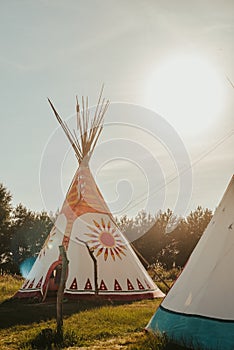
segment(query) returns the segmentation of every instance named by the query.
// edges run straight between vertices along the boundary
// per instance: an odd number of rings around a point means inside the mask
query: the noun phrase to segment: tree
[[[145,228],[150,227],[150,229],[141,237],[135,241],[134,240],[134,245],[136,249],[140,252],[149,263],[155,263],[158,258],[158,256],[163,249],[168,243],[168,237],[165,233],[167,224],[172,216],[172,212],[169,208],[166,212],[159,212],[154,220],[150,216],[148,219],[148,224],[144,224]]]
[[[41,248],[53,225],[51,219],[46,212],[36,213],[28,209],[20,203],[13,211],[12,220],[12,242],[11,247],[13,260],[15,265],[19,268],[21,263],[26,259],[30,257],[36,257],[40,251]]]
[[[11,233],[10,229],[11,221],[11,212],[12,208],[11,201],[12,197],[10,193],[7,189],[3,184],[0,184],[0,270],[5,271],[7,271],[9,267],[9,262],[11,258],[10,244],[11,238]]]
[[[170,269],[175,266],[180,267],[184,266],[207,226],[212,217],[212,211],[208,209],[204,209],[199,205],[196,210],[191,212],[186,218],[179,220],[174,230],[167,234],[167,226],[171,220],[176,222],[177,219],[169,208],[166,212],[159,212],[156,218],[155,224],[141,237],[133,243],[136,248],[144,257],[149,263],[161,263],[165,268]],[[136,223],[134,220],[132,224],[133,228]],[[147,227],[146,222],[143,226]]]
[[[132,242],[136,240],[140,237],[144,235],[154,223],[155,221],[155,217],[143,210],[142,210],[134,217],[136,218],[129,218],[125,215],[119,218],[115,218],[115,220],[121,232],[123,232],[129,241]]]
[[[196,210],[191,212],[186,218],[181,220],[175,229],[175,230],[168,234],[165,243],[165,245],[159,253],[157,257],[160,262],[167,268],[172,268],[173,266],[182,267],[185,265],[188,259],[202,235],[210,221],[212,217],[212,211],[208,209],[204,209],[199,205]]]
[[[209,223],[213,215],[212,211],[206,208],[206,210],[199,205],[196,210],[192,211],[187,217],[184,222],[184,227],[183,229],[184,235],[182,240],[181,237],[177,237],[178,245],[177,245],[180,252],[176,260],[176,264],[180,266],[184,266],[195,247],[200,239],[202,235]]]

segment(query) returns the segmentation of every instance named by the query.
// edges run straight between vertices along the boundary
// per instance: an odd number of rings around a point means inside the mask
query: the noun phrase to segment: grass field
[[[156,339],[144,333],[144,328],[160,303],[160,300],[146,300],[122,305],[98,303],[87,304],[83,303],[64,303],[64,328],[65,338],[63,348],[72,349],[93,349],[97,350],[102,349],[115,350],[119,349],[140,350],[183,349],[175,346],[171,347],[164,345],[164,340],[159,337]],[[55,302],[50,302],[42,304],[24,304],[13,301],[7,301],[21,285],[22,280],[8,276],[0,276],[1,301],[3,302],[0,306],[0,350],[19,349],[25,350],[50,348],[46,345],[45,339],[39,336],[43,329],[50,329],[55,330],[56,324],[55,320],[56,312],[56,307]],[[51,349],[58,349],[55,346]]]
[[[23,282],[23,278],[17,276],[4,275],[0,275],[0,303],[9,298],[19,289]]]

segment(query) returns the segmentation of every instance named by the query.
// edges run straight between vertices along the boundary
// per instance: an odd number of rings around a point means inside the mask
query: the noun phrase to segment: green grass
[[[18,276],[4,275],[0,275],[0,303],[1,303],[5,300],[13,296],[16,291],[20,288],[23,283],[24,279]]]
[[[81,311],[69,316],[65,316],[64,321],[64,328],[65,332],[69,331],[68,338],[74,336],[71,340],[78,346],[90,346],[98,341],[101,342],[115,338],[119,338],[121,342],[126,336],[128,344],[132,335],[138,333],[140,334],[159,304],[159,299],[152,301],[143,301],[130,304],[111,306],[94,307],[88,310]],[[25,325],[16,325],[0,330],[0,349],[4,350],[9,349],[22,349],[27,345],[27,349],[30,349],[29,345],[36,336],[40,333],[42,329],[49,328],[55,329],[55,320],[52,316],[50,320],[30,323]],[[11,304],[4,304],[4,308],[8,307],[9,311],[8,317],[14,317],[14,313],[19,313],[23,317],[23,313],[31,313],[34,307],[36,315],[38,312],[38,305],[20,305],[13,303]],[[55,308],[54,304],[41,305],[44,309],[47,307],[50,309]],[[47,310],[45,310],[45,317],[48,317]],[[7,318],[7,313],[5,313],[4,318]]]
[[[165,339],[158,336],[157,338],[144,334],[144,328],[159,305],[161,300],[147,300],[130,303],[122,305],[118,304],[102,303],[88,303],[82,302],[70,303],[64,303],[64,332],[65,334],[63,348],[76,349],[80,348],[98,350],[104,349],[113,350],[119,349],[140,350],[156,350],[183,349],[175,346],[171,348],[166,345]],[[13,295],[22,283],[22,280],[8,276],[1,277],[0,283],[1,293],[1,301],[6,301],[0,305],[0,350],[13,350],[50,349],[46,345],[43,330],[50,329],[51,341],[55,341],[56,317],[56,307],[55,303],[33,304],[26,304],[16,301],[7,301],[6,299]],[[59,349],[55,345],[52,349]]]
[[[85,344],[88,343],[107,338],[116,337],[122,334],[142,331],[143,328],[146,324],[159,303],[159,301],[143,301],[126,305],[112,306],[104,306],[94,311],[90,309],[79,314],[76,314],[68,318],[65,322],[66,328],[76,331],[80,328],[79,335],[81,340],[84,340]]]

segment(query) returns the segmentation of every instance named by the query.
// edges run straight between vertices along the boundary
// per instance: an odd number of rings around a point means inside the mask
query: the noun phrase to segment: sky
[[[104,96],[112,101],[105,119],[104,129],[90,165],[99,187],[112,210],[118,215],[135,215],[140,208],[152,212],[169,207],[182,216],[199,206],[215,209],[233,173],[234,125],[234,65],[234,4],[232,0],[217,1],[157,0],[120,0],[16,1],[1,2],[0,24],[1,51],[0,55],[1,87],[1,100],[0,107],[1,129],[0,147],[1,164],[0,181],[12,192],[14,205],[22,203],[32,210],[55,210],[59,208],[77,166],[75,158],[52,113],[46,98],[51,98],[62,117],[72,123],[75,110],[75,95],[89,95],[91,106],[95,105],[101,85],[105,83]]]

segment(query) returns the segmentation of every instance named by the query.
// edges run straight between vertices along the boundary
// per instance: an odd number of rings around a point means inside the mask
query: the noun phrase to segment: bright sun
[[[181,55],[165,60],[152,75],[148,84],[147,99],[147,103],[150,107],[168,120],[178,131],[187,133],[196,134],[206,130],[213,123],[217,122],[217,119],[222,117],[222,113],[225,105],[225,80],[212,65],[200,58],[188,55]]]

